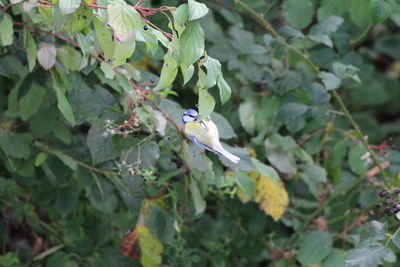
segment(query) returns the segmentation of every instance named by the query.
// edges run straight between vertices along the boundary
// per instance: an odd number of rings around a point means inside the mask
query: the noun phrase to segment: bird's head
[[[199,116],[197,112],[193,109],[188,109],[183,113],[182,120],[185,125],[188,122],[194,121],[198,120]]]

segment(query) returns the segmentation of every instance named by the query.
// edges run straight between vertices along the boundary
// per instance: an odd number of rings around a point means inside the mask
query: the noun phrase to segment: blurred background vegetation
[[[29,0],[0,1],[0,266],[335,266],[397,266],[400,249],[399,219],[400,155],[400,2],[396,0],[239,0],[182,1],[168,0],[140,1],[135,13],[121,1]],[[181,117],[184,109],[197,106],[210,112],[226,148],[241,159],[240,164],[233,164],[211,153],[201,151],[181,134]],[[230,99],[222,106],[220,94],[228,93],[232,91]],[[207,100],[199,103],[199,96],[208,90]],[[193,25],[201,25],[202,30],[190,31]],[[125,1],[133,7],[137,1]],[[137,32],[133,38],[129,30]]]

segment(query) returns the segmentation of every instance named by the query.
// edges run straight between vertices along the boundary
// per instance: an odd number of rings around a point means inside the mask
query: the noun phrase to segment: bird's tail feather
[[[225,149],[221,147],[217,150],[216,150],[217,152],[231,161],[235,163],[238,163],[240,160],[240,158],[225,150]]]

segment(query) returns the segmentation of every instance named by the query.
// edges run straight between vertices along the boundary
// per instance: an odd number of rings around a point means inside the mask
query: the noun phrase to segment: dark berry
[[[391,199],[387,199],[384,201],[384,205],[389,205],[395,202]]]
[[[389,208],[386,208],[388,209],[384,209],[386,210],[384,211],[386,215],[391,216],[393,215],[393,210]]]
[[[379,197],[384,197],[388,195],[390,193],[386,190],[383,190],[379,192]]]
[[[143,28],[144,30],[148,30],[148,26],[146,24]]]
[[[393,191],[394,194],[400,194],[400,188],[395,188]]]
[[[376,202],[375,207],[380,208],[378,207],[382,207],[382,203],[380,202],[378,203],[377,204]]]
[[[396,215],[399,211],[400,213],[400,207],[395,207],[397,208],[393,209],[393,210]]]
[[[152,79],[151,78],[150,83],[154,84],[156,82],[154,81],[156,80]]]

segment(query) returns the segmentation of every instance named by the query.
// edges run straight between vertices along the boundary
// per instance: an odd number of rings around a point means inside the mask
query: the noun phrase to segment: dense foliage
[[[400,153],[394,146],[400,144],[400,2],[396,0],[215,0],[208,1],[144,0],[0,0],[0,266],[8,266],[176,266],[355,266],[396,266],[400,252],[400,202]],[[202,149],[183,136],[181,117],[186,108],[198,108],[201,118],[210,116],[217,125],[225,148],[242,159],[237,165]]]

